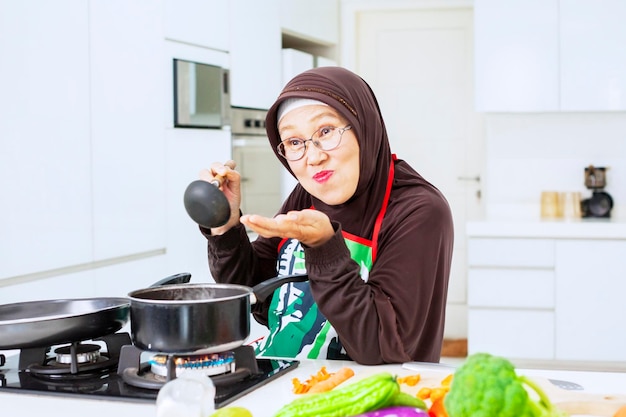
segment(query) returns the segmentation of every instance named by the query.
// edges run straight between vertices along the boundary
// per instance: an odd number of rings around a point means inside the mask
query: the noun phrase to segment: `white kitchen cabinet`
[[[281,34],[279,18],[280,13],[278,0],[270,0],[261,2],[254,0],[233,0],[229,2],[231,23],[230,42],[230,51],[231,65],[230,69],[231,87],[231,102],[233,106],[267,109],[271,106],[282,88],[281,61]]]
[[[468,316],[468,349],[469,353],[485,352],[513,359],[517,358],[547,360],[554,359],[554,311],[545,310],[503,309],[482,309],[469,307]]]
[[[483,238],[478,237],[468,239],[468,352],[473,353],[483,351],[512,358],[554,359],[555,309],[554,240],[545,239]]]
[[[626,304],[623,299],[626,292],[626,281],[624,277],[626,269],[626,240],[563,240],[556,243],[556,358],[560,360],[581,360],[626,361]]]
[[[161,52],[164,48],[160,4],[149,0],[126,2],[122,14],[117,4],[106,0],[92,0],[90,10],[90,88],[92,165],[94,253],[95,260],[119,257],[165,247],[165,132],[162,123],[165,103],[161,87],[165,82],[165,69]]]
[[[228,51],[229,47],[230,26],[229,15],[229,2],[221,0],[164,0],[164,6],[163,21],[165,36],[167,40],[224,51]]]
[[[486,112],[612,111],[622,111],[626,109],[626,56],[623,52],[623,45],[626,38],[626,3],[621,0],[609,0],[599,3],[593,0],[513,0],[504,2],[496,0],[476,0],[474,4],[475,26],[475,60],[476,110]]]
[[[307,40],[328,45],[335,45],[339,43],[339,0],[318,0],[314,3],[289,0],[280,0],[280,24],[284,32]]]
[[[284,85],[297,75],[305,71],[315,67],[315,58],[312,54],[292,48],[284,48],[282,51],[282,84]]]
[[[593,0],[561,0],[559,7],[560,19],[561,96],[561,111],[626,111],[626,54],[623,49],[626,42],[626,3],[622,0],[604,0],[600,2]]]
[[[2,201],[0,205],[0,254],[1,262],[0,279],[87,262],[92,257],[91,198],[91,168],[89,78],[89,5],[81,0],[61,0],[53,2],[40,2],[35,9],[31,3],[0,0],[0,101],[0,189]]]
[[[623,222],[537,222],[480,222],[468,225],[468,348],[469,352],[486,351],[518,359],[554,360],[569,363],[573,361],[616,363],[626,361],[626,304],[622,301],[626,290],[624,275],[626,268],[626,229]]]
[[[475,53],[475,76],[476,110],[484,112],[558,111],[559,106],[559,27],[558,0],[474,0]]]

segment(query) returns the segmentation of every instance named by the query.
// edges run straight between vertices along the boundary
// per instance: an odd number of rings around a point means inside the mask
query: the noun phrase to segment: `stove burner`
[[[180,376],[183,372],[196,372],[208,376],[218,375],[235,371],[235,358],[233,352],[225,352],[223,353],[199,354],[169,357],[168,355],[160,354],[153,356],[149,363],[151,370],[154,374],[163,377],[168,377],[168,359],[174,362],[176,377]]]
[[[118,372],[126,383],[132,386],[148,389],[158,390],[167,382],[177,377],[179,371],[198,371],[203,372],[210,377],[216,386],[221,386],[235,383],[258,375],[259,371],[254,350],[251,346],[241,346],[230,352],[215,354],[187,355],[158,355],[151,361],[147,363],[140,363],[142,351],[135,346],[123,346],[121,351]],[[214,368],[209,363],[205,370],[200,366],[208,363],[204,359],[213,359]],[[214,373],[210,374],[205,372],[214,372],[218,370],[228,369],[226,373]],[[193,369],[193,365],[197,365],[198,369]]]
[[[79,344],[76,348],[76,362],[79,364],[99,362],[100,354],[100,346],[93,344]],[[56,362],[60,364],[72,364],[72,357],[71,346],[64,346],[59,348],[55,349],[54,353],[56,354]]]
[[[97,340],[104,341],[107,348],[106,352],[101,352],[101,345],[76,342],[60,347],[54,350],[55,356],[48,355],[49,348],[41,348],[23,349],[20,353],[20,369],[25,370],[34,376],[47,379],[83,379],[98,378],[118,366],[120,347],[131,342],[128,334],[121,333],[107,336]]]

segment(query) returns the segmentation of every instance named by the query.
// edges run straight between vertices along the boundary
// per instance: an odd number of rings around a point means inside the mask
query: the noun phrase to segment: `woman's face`
[[[296,161],[288,161],[290,167],[300,184],[313,196],[329,205],[336,205],[344,203],[355,193],[359,178],[359,149],[358,142],[353,129],[343,131],[339,147],[328,151],[317,148],[311,141],[306,142],[306,151],[304,156]],[[281,140],[296,138],[305,140],[311,138],[313,134],[323,127],[345,128],[349,123],[332,108],[324,105],[308,105],[289,111],[279,122],[278,129]],[[334,134],[340,134],[337,130]]]

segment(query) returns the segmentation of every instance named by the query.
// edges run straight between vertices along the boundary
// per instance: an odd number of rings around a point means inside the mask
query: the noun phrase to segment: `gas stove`
[[[101,338],[58,346],[20,349],[17,354],[3,355],[0,351],[0,392],[64,396],[72,396],[134,402],[152,402],[156,400],[160,387],[184,372],[196,372],[212,379],[216,388],[215,408],[220,408],[289,371],[298,367],[299,361],[256,358],[252,346],[241,346],[231,351],[207,354],[164,354],[142,351],[133,345],[128,333],[116,333]]]

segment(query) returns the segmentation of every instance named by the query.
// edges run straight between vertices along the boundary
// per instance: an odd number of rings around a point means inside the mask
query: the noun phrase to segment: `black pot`
[[[270,279],[252,288],[243,285],[213,283],[201,284],[180,284],[142,289],[129,293],[131,333],[133,343],[142,350],[166,353],[210,353],[227,351],[242,345],[250,335],[251,305],[266,298],[285,283],[307,281],[308,275],[290,275]]]

